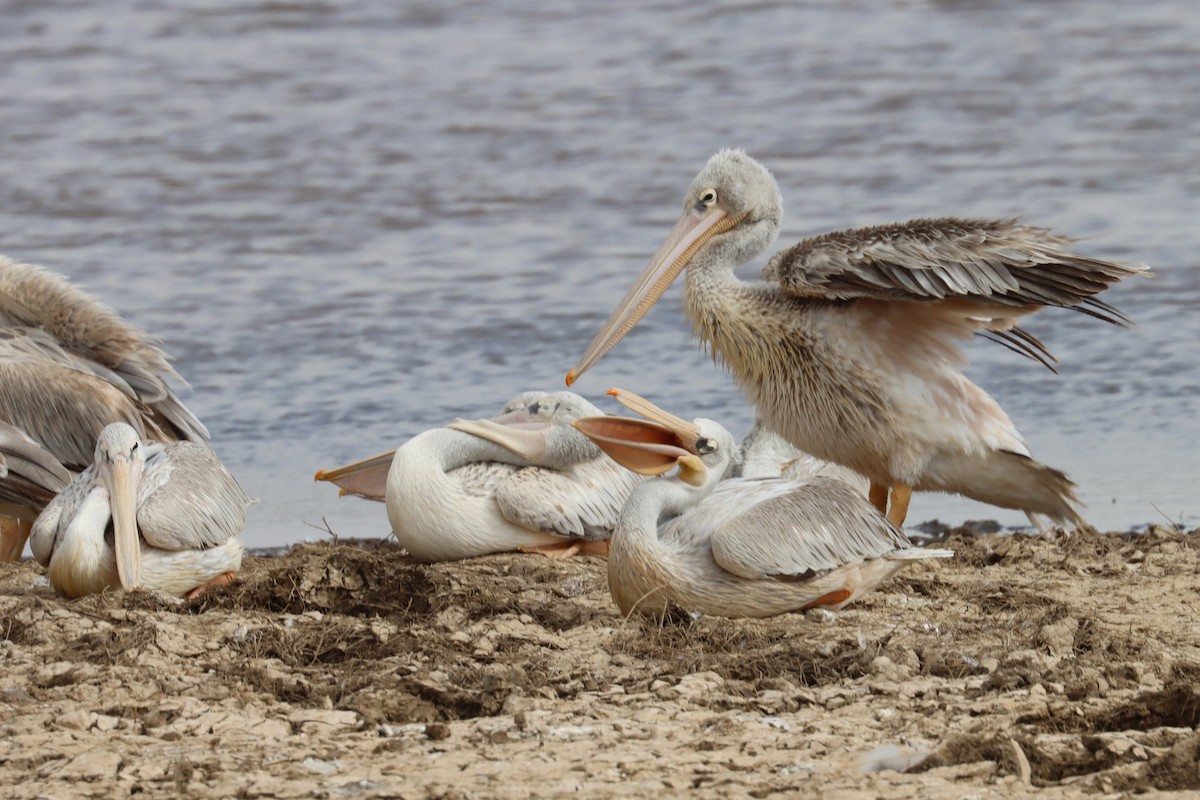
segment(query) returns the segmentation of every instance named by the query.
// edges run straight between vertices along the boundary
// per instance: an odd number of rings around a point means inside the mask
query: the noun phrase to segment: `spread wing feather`
[[[1074,241],[1043,229],[1019,224],[1015,219],[998,220],[933,218],[830,233],[807,239],[773,257],[764,269],[763,277],[798,295],[841,300],[866,298],[882,300],[932,301],[960,298],[1005,306],[1058,306],[1072,308],[1113,324],[1129,325],[1127,316],[1094,296],[1123,277],[1147,273],[1145,265],[1127,265],[1075,254],[1065,249]]]

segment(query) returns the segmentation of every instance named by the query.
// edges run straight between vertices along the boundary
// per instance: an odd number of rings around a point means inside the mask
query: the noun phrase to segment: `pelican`
[[[732,434],[709,419],[681,420],[631,392],[615,389],[609,393],[648,421],[614,417],[581,418],[573,424],[619,463],[643,475],[661,475],[677,467],[675,476],[653,480],[636,488],[623,509],[611,543],[608,565],[609,590],[623,614],[637,613],[660,618],[672,610],[728,617],[764,617],[821,606],[839,609],[915,560],[951,556],[951,551],[918,549],[861,494],[837,479],[734,478],[722,480],[734,465],[738,451]]]
[[[331,482],[339,487],[339,496],[351,495],[379,502],[386,502],[387,476],[397,450],[392,450],[342,467],[318,470],[313,480]],[[515,396],[506,403],[493,421],[517,423],[533,422],[533,416],[548,421],[552,411],[557,408],[557,403],[541,403],[537,402],[550,397],[549,393],[541,391],[526,391]],[[487,472],[469,464],[449,473],[463,480],[465,485],[478,481],[488,482]],[[512,472],[511,465],[494,464],[496,472]],[[464,470],[464,475],[457,475],[458,470]],[[573,393],[561,393],[576,397]]]
[[[487,420],[463,420],[418,434],[395,451],[386,479],[386,505],[393,532],[412,557],[425,562],[453,560],[509,551],[536,552],[556,559],[582,553],[606,554],[612,527],[630,491],[643,479],[616,465],[568,423],[577,418],[603,412],[573,392],[525,393],[510,401],[500,416]],[[339,470],[317,475],[340,483],[345,477]]]
[[[1126,266],[1068,252],[1069,239],[1012,220],[926,219],[827,234],[804,240],[770,259],[759,282],[739,281],[732,269],[762,253],[777,237],[783,207],[779,187],[769,171],[740,150],[722,150],[712,157],[687,191],[681,218],[636,283],[613,312],[566,380],[569,386],[609,351],[645,314],[686,267],[684,305],[695,331],[717,358],[727,364],[765,423],[794,445],[819,458],[841,464],[869,478],[871,500],[899,526],[905,520],[912,490],[955,492],[988,503],[1044,515],[1062,524],[1083,524],[1072,482],[1060,471],[1032,459],[1018,431],[997,402],[961,374],[966,361],[958,343],[973,334],[985,335],[1053,369],[1054,358],[1039,340],[1016,325],[1021,318],[1047,305],[1072,308],[1112,324],[1129,324],[1126,316],[1093,296],[1120,278],[1147,273],[1145,265]]]
[[[819,459],[793,446],[763,423],[760,419],[756,419],[754,425],[744,438],[740,446],[740,468],[735,469],[734,477],[751,478],[780,477],[792,480],[800,480],[824,476],[834,478],[861,492],[865,497],[869,493],[869,482],[865,477],[843,466]]]
[[[119,317],[114,311],[60,277],[40,267],[0,256],[0,420],[40,447],[44,481],[35,488],[15,469],[0,478],[0,560],[19,559],[36,514],[69,480],[70,474],[86,467],[92,461],[92,448],[102,429],[110,422],[125,421],[146,441],[162,442],[184,439],[204,444],[209,432],[183,404],[165,380],[179,377],[154,339]],[[58,465],[52,468],[43,458],[53,459]]]
[[[50,584],[62,595],[73,598],[112,589],[144,586],[177,596],[193,597],[211,586],[230,582],[239,568],[244,549],[236,537],[244,526],[249,499],[209,447],[187,442],[143,442],[132,426],[118,421],[105,427],[96,441],[94,464],[83,471],[46,507],[34,523],[29,543],[38,561],[47,568]]]

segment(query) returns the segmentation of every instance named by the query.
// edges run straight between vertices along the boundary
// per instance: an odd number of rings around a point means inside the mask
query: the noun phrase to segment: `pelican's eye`
[[[717,194],[715,189],[710,188],[703,191],[700,195],[697,202],[697,210],[710,208],[716,204],[717,200]]]
[[[716,444],[710,439],[706,437],[701,437],[696,440],[695,447],[698,455],[705,455],[714,452],[718,449]]]
[[[131,450],[130,449],[131,454],[135,452],[139,449],[140,445],[140,442],[136,442],[132,445]]]

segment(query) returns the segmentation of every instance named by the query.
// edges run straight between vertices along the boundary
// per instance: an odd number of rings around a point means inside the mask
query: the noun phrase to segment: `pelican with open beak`
[[[635,489],[621,513],[611,544],[608,566],[609,590],[621,611],[659,618],[678,611],[729,617],[765,617],[820,606],[841,608],[915,560],[951,556],[951,551],[915,548],[902,531],[876,510],[864,495],[838,480],[826,476],[796,481],[782,478],[727,479],[739,453],[734,438],[724,427],[709,419],[682,420],[629,391],[615,389],[608,392],[646,420],[605,416],[579,419],[573,424],[617,462],[641,475],[662,476]]]

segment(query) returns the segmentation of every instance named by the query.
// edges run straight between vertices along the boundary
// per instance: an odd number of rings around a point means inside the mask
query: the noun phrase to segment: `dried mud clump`
[[[837,615],[820,610],[767,620],[682,619],[661,623],[620,617],[607,593],[604,561],[512,555],[446,564],[417,564],[392,542],[300,544],[277,558],[247,558],[239,581],[184,604],[151,592],[111,593],[68,603],[52,595],[35,564],[0,565],[0,781],[12,797],[116,793],[183,796],[525,797],[531,792],[608,797],[687,792],[695,796],[824,794],[932,797],[1012,795],[1052,786],[1057,797],[1160,790],[1200,790],[1200,632],[1195,623],[1200,536],[1159,528],[1137,537],[1086,532],[1053,538],[950,532],[944,545],[959,551],[955,560],[917,565]]]
[[[298,545],[278,558],[247,558],[238,581],[223,591],[211,592],[195,600],[193,608],[198,611],[214,608],[254,610],[300,614],[312,611],[360,616],[399,616],[428,614],[435,594],[422,567],[404,562],[402,547],[385,542],[371,549],[324,543]]]

